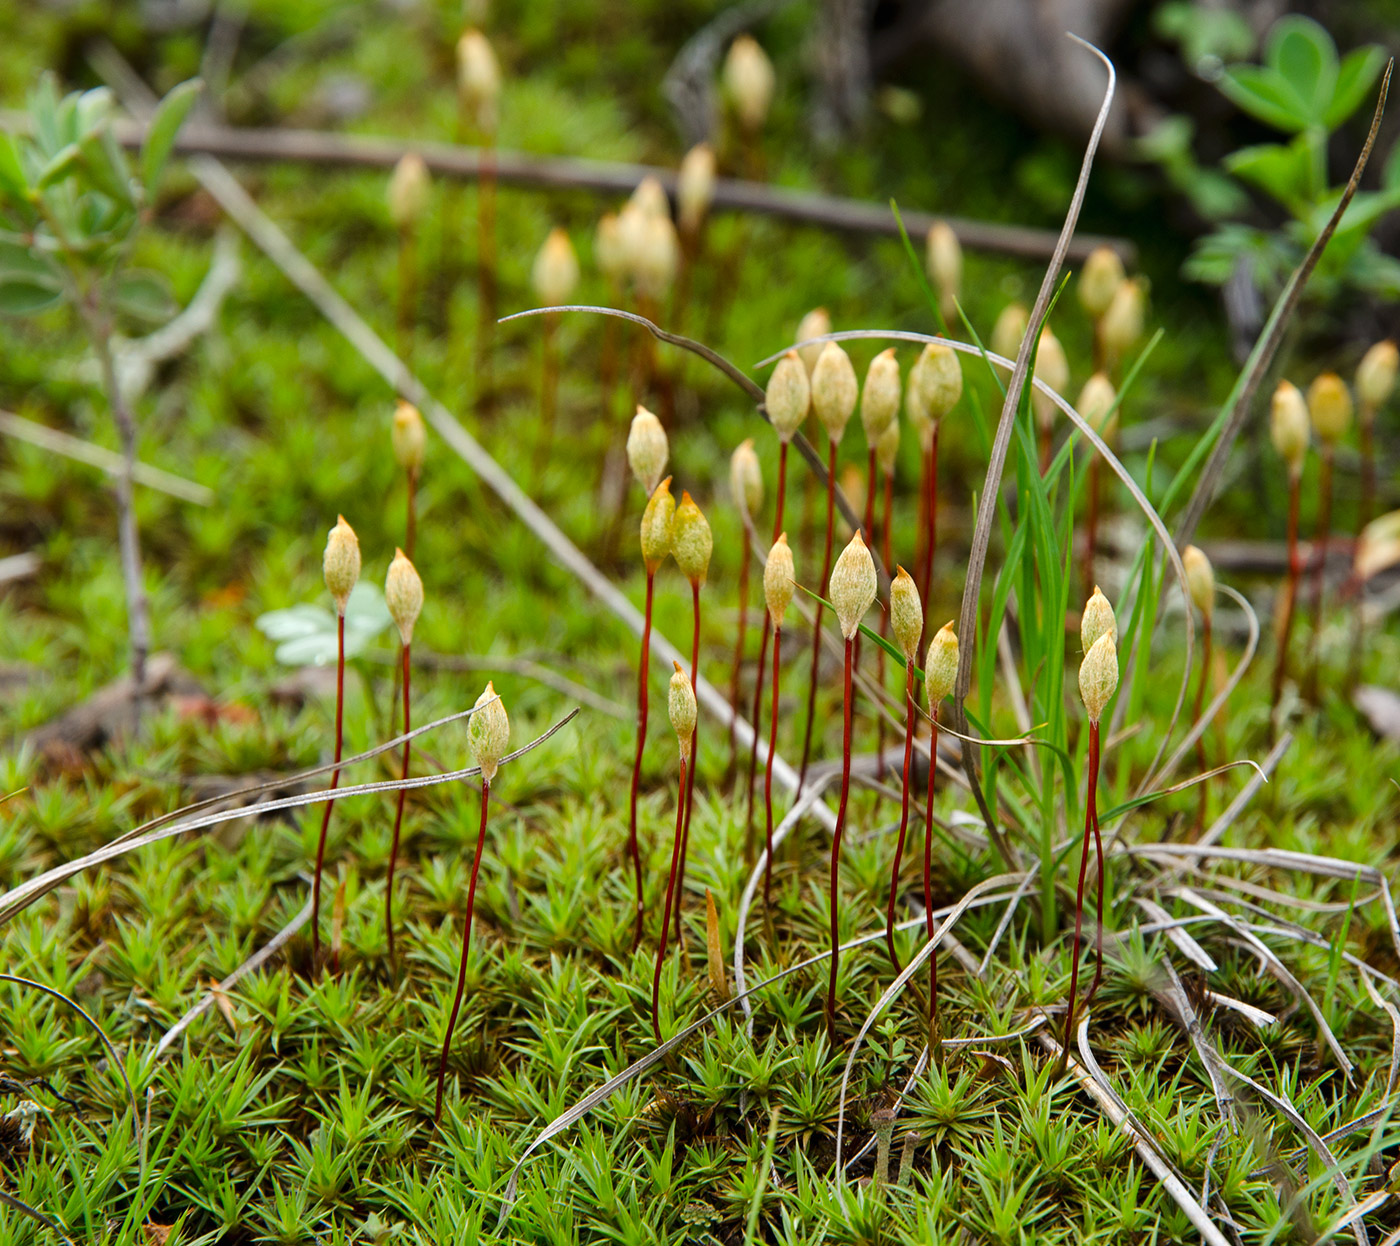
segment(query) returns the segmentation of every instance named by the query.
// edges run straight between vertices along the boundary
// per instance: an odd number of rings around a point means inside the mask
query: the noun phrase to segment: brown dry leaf
[[[219,980],[210,979],[210,990],[219,1009],[235,1036],[239,1033],[232,1003],[229,997],[224,991]]]
[[[144,1238],[148,1246],[165,1246],[175,1226],[158,1224],[153,1222],[146,1222],[143,1226]]]
[[[728,1001],[730,994],[725,972],[718,914],[712,893],[706,888],[707,949],[708,953],[708,971],[710,988],[721,1002]]]

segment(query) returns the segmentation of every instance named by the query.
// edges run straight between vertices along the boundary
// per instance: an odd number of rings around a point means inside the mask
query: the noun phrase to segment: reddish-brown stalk
[[[823,603],[820,599],[816,604],[806,720],[799,780],[799,791],[804,787],[809,763],[814,722],[816,691],[818,681]],[[837,463],[837,441],[831,438],[828,453],[826,526],[822,574],[819,582],[824,593],[827,589],[832,567],[833,528],[835,507],[834,497]]]
[[[737,762],[737,722],[739,715],[740,679],[747,628],[747,620],[751,555],[751,543],[753,528],[748,516],[745,515],[741,549],[741,560],[739,580],[739,605],[738,622],[734,655],[731,672],[729,696],[731,715],[730,737],[731,751],[730,770],[734,769]]]
[[[906,720],[905,729],[906,735],[902,775],[901,816],[894,860],[891,867],[891,877],[887,911],[886,938],[889,955],[896,974],[903,970],[895,948],[894,939],[895,914],[900,870],[908,826],[910,803],[910,778],[915,722],[914,679],[914,660],[909,658],[906,665]],[[886,566],[890,564],[886,554]]]
[[[471,873],[464,925],[462,955],[454,1000],[447,1026],[438,1068],[435,1113],[435,1123],[440,1122],[447,1061],[453,1032],[463,999],[471,936],[475,894],[479,870],[484,850],[484,836],[486,830],[490,791],[490,780],[483,777],[480,822],[476,852]]]
[[[933,807],[934,803],[938,736],[938,710],[935,706],[931,721],[931,731],[926,799],[923,865],[923,890],[926,938],[932,940],[935,927],[933,915],[932,880]],[[941,1047],[937,1001],[937,953],[935,948],[929,960],[930,1053],[937,1064],[941,1058]]]
[[[1203,615],[1202,644],[1202,665],[1193,710],[1193,722],[1200,723],[1212,660],[1213,640],[1213,621],[1210,612]],[[1207,807],[1208,784],[1202,781],[1199,785],[1197,830],[1204,830]],[[1208,767],[1204,724],[1197,741],[1197,759],[1200,772],[1204,773]]]
[[[675,932],[678,946],[681,940],[681,918],[683,903],[683,894],[690,821],[693,805],[693,796],[699,749],[697,724],[692,733],[692,757],[688,772],[685,796],[685,814],[682,832],[678,879],[674,910]],[[692,583],[692,597],[694,622],[690,679],[692,693],[696,692],[701,620],[700,595],[700,582],[695,579]]]
[[[773,832],[774,824],[772,790],[773,766],[777,740],[780,675],[781,626],[773,629],[773,662],[768,755],[766,760],[764,786],[765,793],[766,845],[764,888],[764,903],[767,908],[771,902],[771,877],[773,850]],[[757,720],[755,720],[755,735],[757,732]]]
[[[1361,466],[1361,492],[1357,531],[1361,531],[1373,518],[1376,487],[1376,470],[1373,437],[1376,411],[1375,407],[1363,402],[1359,410],[1359,431]]]
[[[1090,721],[1089,754],[1089,773],[1085,823],[1081,849],[1081,860],[1077,886],[1071,977],[1062,1050],[1067,1054],[1073,1041],[1073,1029],[1080,958],[1080,942],[1083,904],[1091,831],[1098,846],[1098,930],[1096,945],[1099,964],[1085,1003],[1087,1009],[1099,984],[1102,968],[1103,856],[1099,837],[1096,801],[1100,755],[1100,724],[1096,718]]]
[[[416,542],[416,523],[417,497],[420,469],[413,467],[406,469],[406,524],[404,552],[409,560],[413,560]]]
[[[339,765],[342,754],[343,732],[345,643],[345,615],[341,610],[337,616],[338,647],[337,660],[334,765],[330,785],[332,792],[338,787]],[[325,802],[319,837],[313,886],[312,941],[312,966],[315,973],[319,952],[319,915],[321,884],[328,829],[334,803],[333,799]]]
[[[1309,696],[1315,699],[1317,692],[1319,653],[1319,637],[1322,624],[1326,564],[1330,532],[1334,451],[1330,440],[1321,440],[1320,451],[1319,503],[1317,529],[1312,556],[1312,634],[1310,640]]]
[[[920,589],[924,611],[925,633],[928,629],[929,612],[932,595],[932,572],[937,526],[937,475],[938,453],[938,424],[934,423],[930,445],[924,456],[923,473],[923,557]]]
[[[639,668],[638,703],[638,735],[629,799],[629,853],[633,864],[636,886],[636,911],[633,949],[640,944],[643,930],[644,908],[644,886],[637,832],[637,812],[640,774],[645,747],[649,710],[648,683],[651,627],[654,592],[655,571],[647,566],[644,620]]]
[[[890,530],[892,519],[893,472],[884,475],[883,508],[881,527],[881,553],[883,565],[887,568],[892,566],[892,547]],[[885,759],[885,720],[882,714],[877,713],[877,775],[882,778],[886,770]],[[884,690],[886,678],[886,653],[883,646],[877,646],[877,683]],[[880,635],[883,640],[889,636],[890,612],[886,610],[880,614]]]
[[[683,824],[687,805],[686,795],[688,779],[686,759],[682,753],[680,762],[677,813],[673,842],[673,849],[662,923],[655,964],[652,997],[652,1020],[655,1039],[658,1045],[662,1042],[659,1024],[659,984],[666,953],[673,898],[677,879],[678,859],[682,849]]]
[[[398,793],[397,806],[386,879],[386,926],[389,960],[392,967],[395,963],[394,927],[392,918],[394,877],[407,789],[401,787]],[[410,645],[402,645],[403,730],[406,735],[411,731],[410,708]],[[400,779],[406,781],[409,777],[411,742],[405,739]]]
[[[854,638],[847,638],[844,645],[843,700],[843,753],[841,791],[831,850],[829,888],[831,946],[828,994],[826,1004],[826,1016],[829,1042],[834,1050],[836,1043],[836,989],[839,964],[839,907],[838,874],[841,844],[846,818],[849,794],[852,734]]]
[[[399,228],[397,310],[396,320],[398,352],[400,359],[407,360],[411,357],[411,345],[416,297],[416,262],[415,229],[410,223]]]
[[[1301,472],[1290,469],[1287,532],[1288,569],[1278,633],[1277,650],[1272,680],[1270,716],[1271,728],[1281,695],[1282,685],[1286,670],[1290,638],[1296,607],[1298,586],[1301,570],[1298,546],[1298,539],[1301,481]]]
[[[745,860],[753,860],[753,828],[754,794],[757,769],[757,749],[761,718],[762,695],[768,643],[771,632],[771,621],[765,609],[755,687],[752,717],[753,733],[748,767],[745,842]],[[788,441],[782,440],[780,444],[778,476],[773,541],[776,542],[783,529],[788,455]]]

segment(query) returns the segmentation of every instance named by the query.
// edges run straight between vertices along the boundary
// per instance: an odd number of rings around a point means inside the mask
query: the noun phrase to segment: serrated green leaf
[[[188,115],[202,87],[201,79],[192,79],[173,88],[159,104],[151,121],[141,155],[141,174],[148,202],[153,201],[179,129]]]
[[[1300,139],[1288,144],[1267,144],[1243,148],[1227,156],[1223,163],[1231,173],[1268,194],[1293,211],[1300,210],[1307,198],[1310,173],[1310,154],[1305,139]]]
[[[0,314],[16,316],[32,315],[57,305],[61,298],[61,289],[56,283],[43,281],[33,276],[15,273],[0,273]]]
[[[1368,45],[1349,52],[1342,60],[1331,100],[1324,114],[1324,124],[1329,131],[1337,129],[1365,102],[1386,62],[1386,51],[1377,45]]]
[[[130,270],[120,275],[116,283],[114,301],[118,310],[125,314],[150,323],[164,323],[175,314],[177,307],[168,283],[162,275],[149,270]]]
[[[1269,67],[1239,64],[1230,68],[1220,80],[1219,88],[1236,106],[1257,119],[1286,132],[1295,133],[1306,128],[1311,120],[1308,112],[1292,87],[1277,71]]]

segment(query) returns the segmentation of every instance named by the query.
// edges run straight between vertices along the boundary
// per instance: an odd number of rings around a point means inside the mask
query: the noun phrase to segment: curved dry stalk
[[[57,1222],[15,1196],[0,1190],[0,1203],[26,1216],[52,1231],[63,1241],[74,1246],[74,1242]]]
[[[248,817],[250,811],[241,808],[209,813],[161,827],[136,837],[123,836],[84,856],[57,866],[0,896],[0,924],[9,919],[48,891],[89,868],[117,859],[126,854],[169,838]],[[480,767],[473,766],[438,774],[343,787],[335,791],[325,789],[266,802],[258,806],[258,814],[263,815],[353,796],[429,787],[460,781],[480,774]],[[576,717],[579,711],[575,709],[534,740],[501,759],[501,766],[529,753],[547,741]],[[402,738],[375,750],[380,752],[401,742]],[[438,724],[431,724],[412,734],[431,729]]]
[[[6,981],[29,987],[58,1000],[80,1016],[97,1035],[107,1053],[108,1059],[120,1078],[127,1092],[133,1121],[133,1139],[138,1149],[138,1186],[144,1181],[146,1154],[142,1133],[138,1102],[124,1065],[115,1048],[99,1024],[81,1005],[57,989],[29,978],[9,973],[0,973],[0,981]]]

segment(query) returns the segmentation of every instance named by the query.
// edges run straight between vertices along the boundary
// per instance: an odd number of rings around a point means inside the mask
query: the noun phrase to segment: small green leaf
[[[1222,93],[1245,112],[1271,126],[1289,133],[1295,133],[1306,128],[1312,119],[1290,83],[1272,68],[1250,65],[1237,65],[1228,70],[1218,84]]]
[[[275,658],[286,666],[326,665],[336,659],[338,644],[336,616],[328,610],[308,603],[262,615],[255,621],[260,631],[278,643]],[[347,603],[345,621],[345,648],[347,659],[361,652],[392,623],[380,589],[361,580],[354,588]]]
[[[7,133],[0,133],[0,194],[17,204],[28,206],[28,183],[12,136]]]
[[[1289,144],[1267,144],[1243,148],[1227,156],[1223,162],[1228,170],[1244,181],[1264,191],[1292,211],[1300,211],[1307,198],[1311,165],[1309,149],[1305,139],[1301,138]]]
[[[1298,15],[1290,15],[1282,18],[1271,28],[1265,48],[1265,63],[1287,83],[1295,95],[1308,124],[1323,124],[1327,110],[1332,101],[1338,78],[1338,58],[1335,44],[1326,30],[1314,20]]]
[[[134,206],[129,167],[108,126],[103,124],[85,134],[78,144],[82,155],[82,167],[93,187],[105,195],[126,206]]]
[[[61,288],[55,281],[46,281],[35,275],[7,272],[0,274],[0,314],[16,316],[32,315],[55,306],[61,299]]]
[[[81,148],[74,143],[61,148],[48,162],[41,171],[36,181],[37,188],[42,190],[70,176],[78,166],[82,158]]]
[[[167,281],[161,274],[148,270],[130,270],[121,274],[117,279],[114,302],[119,311],[136,319],[152,323],[164,323],[176,313],[177,306]]]
[[[202,87],[201,79],[192,79],[173,88],[159,104],[151,120],[141,155],[141,174],[148,202],[153,201],[179,129],[188,115]]]
[[[1324,113],[1324,124],[1329,131],[1337,129],[1365,102],[1386,62],[1386,51],[1377,45],[1368,45],[1349,52],[1342,60],[1332,98]]]

